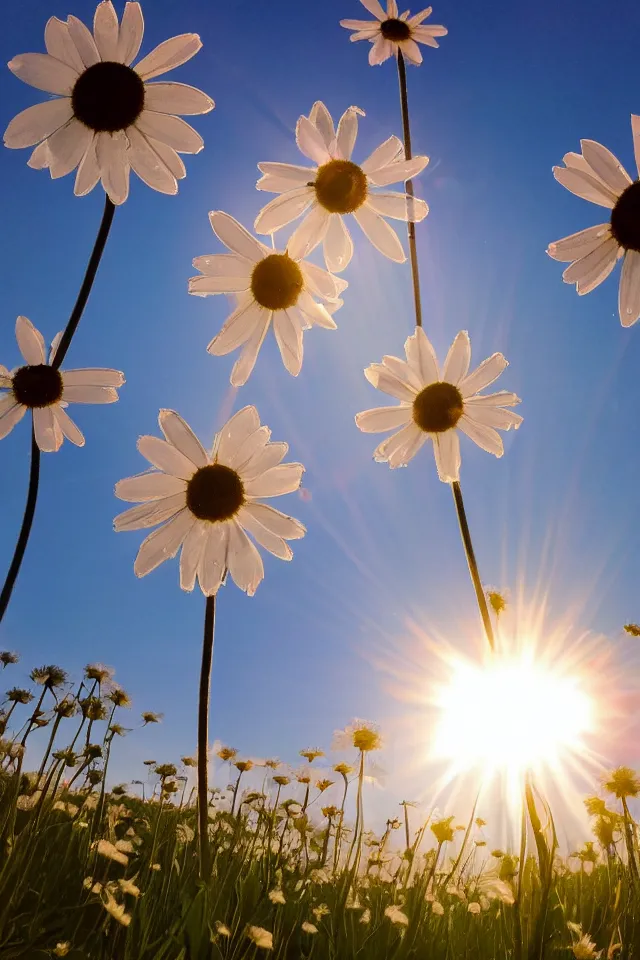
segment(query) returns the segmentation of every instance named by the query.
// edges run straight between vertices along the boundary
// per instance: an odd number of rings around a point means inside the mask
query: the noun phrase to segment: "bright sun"
[[[434,699],[438,715],[433,755],[450,763],[452,775],[475,768],[481,771],[483,781],[501,773],[515,790],[527,771],[540,772],[542,768],[558,772],[569,758],[584,752],[584,738],[594,727],[594,705],[592,699],[581,685],[579,675],[567,675],[551,665],[536,659],[532,652],[521,652],[516,655],[497,654],[483,665],[457,659],[452,665],[452,675],[448,684],[439,688]]]

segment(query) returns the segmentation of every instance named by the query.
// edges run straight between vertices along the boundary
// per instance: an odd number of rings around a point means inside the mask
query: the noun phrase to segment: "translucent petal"
[[[461,331],[456,336],[445,360],[442,372],[442,380],[457,386],[461,380],[466,377],[469,369],[471,357],[471,347],[469,337],[467,331]]]
[[[0,396],[0,440],[5,438],[24,416],[27,410],[26,407],[16,402],[12,394],[5,394]]]
[[[60,98],[31,106],[19,114],[11,121],[4,134],[4,142],[6,146],[12,149],[22,148],[34,145],[48,137],[69,121],[73,114],[70,98]]]
[[[70,36],[67,24],[55,17],[51,17],[48,21],[45,28],[45,44],[49,55],[66,64],[74,70],[77,76],[85,70],[84,65]]]
[[[275,535],[287,540],[303,538],[307,530],[301,522],[281,512],[270,505],[252,502],[244,508],[267,529]]]
[[[336,273],[345,270],[353,257],[353,243],[351,237],[342,217],[336,214],[330,217],[329,224],[324,240],[323,251],[325,260],[328,270]]]
[[[604,182],[614,194],[619,195],[632,183],[631,179],[622,165],[612,153],[607,148],[595,141],[589,140],[581,140],[582,153],[586,161],[600,180]]]
[[[144,22],[140,2],[133,2],[126,2],[119,30],[118,43],[116,55],[116,60],[129,66],[137,55],[142,42],[144,30]]]
[[[52,179],[56,179],[65,176],[78,166],[82,160],[94,136],[92,131],[74,118],[49,137],[47,143],[50,157],[49,168]]]
[[[157,82],[145,84],[145,108],[154,111],[162,113],[186,115],[198,115],[207,113],[214,108],[214,101],[200,90],[192,86],[183,83],[169,82]]]
[[[70,15],[67,19],[67,23],[70,35],[83,62],[85,67],[89,67],[101,61],[99,52],[92,34],[85,24],[76,17]]]
[[[377,169],[369,172],[367,174],[372,183],[378,186],[384,186],[400,182],[404,182],[417,176],[429,164],[429,158],[425,156],[418,156],[408,160],[395,161]]]
[[[145,81],[176,68],[190,59],[201,49],[202,45],[198,34],[184,34],[170,39],[160,44],[137,64],[134,69]]]
[[[46,364],[46,352],[44,339],[42,335],[27,317],[19,316],[16,322],[15,332],[18,346],[27,365],[37,365]]]
[[[455,428],[445,432],[433,435],[433,444],[437,470],[440,480],[444,482],[453,482],[459,480],[459,471],[461,462],[459,436]]]
[[[14,57],[8,64],[9,69],[20,79],[32,86],[46,92],[63,96],[70,96],[78,74],[72,67],[46,54],[29,53]]]
[[[303,185],[276,197],[263,207],[256,218],[254,225],[256,232],[264,234],[270,234],[275,232],[299,217],[310,205],[314,201],[315,195],[314,189]]]
[[[306,116],[301,116],[297,122],[296,131],[296,142],[298,147],[303,154],[316,163],[321,165],[329,161],[331,157],[320,132],[312,122]]]
[[[147,435],[140,437],[137,443],[137,449],[150,463],[158,469],[173,476],[186,480],[190,480],[197,468],[196,464],[179,451],[171,444],[166,441],[156,437]]]
[[[102,61],[116,61],[118,49],[119,26],[117,16],[111,0],[103,0],[97,6],[94,17],[94,38]]]
[[[621,275],[619,293],[619,313],[621,322],[624,327],[628,327],[634,324],[640,316],[640,253],[629,249],[625,255]]]
[[[485,451],[493,454],[498,457],[502,457],[504,450],[502,439],[495,429],[480,422],[465,413],[458,422],[458,428],[463,431],[466,435]]]
[[[245,483],[245,495],[253,499],[278,496],[293,492],[299,488],[304,470],[303,464],[297,463],[286,463],[273,467],[260,476]]]
[[[301,324],[297,321],[295,312],[291,310],[278,310],[273,315],[273,330],[285,368],[291,375],[295,376],[299,374],[303,360],[303,334]]]
[[[422,327],[416,327],[415,333],[405,340],[405,350],[407,361],[419,375],[423,386],[427,386],[440,379],[438,363],[434,348],[425,333]]]
[[[254,595],[257,588],[264,576],[264,569],[262,560],[256,547],[237,523],[233,522],[229,524],[229,541],[227,555],[229,571],[236,585],[250,596]]]
[[[366,203],[355,211],[353,215],[372,245],[393,262],[402,263],[406,261],[406,256],[400,240],[394,230]]]
[[[330,149],[336,136],[332,117],[324,103],[320,101],[316,101],[311,110],[309,117],[310,121],[316,126],[319,131],[328,150]]]
[[[577,232],[555,242],[550,243],[546,253],[555,260],[567,262],[581,259],[599,247],[610,235],[610,223],[604,223]]]
[[[147,472],[119,481],[115,486],[115,494],[119,499],[130,502],[143,502],[157,500],[177,494],[186,492],[187,481],[178,477],[160,472]]]
[[[464,399],[472,396],[496,380],[506,368],[509,363],[501,353],[495,353],[484,361],[469,375],[462,380],[458,385],[460,391]]]
[[[292,259],[299,260],[304,258],[323,241],[329,227],[330,220],[333,215],[316,203],[311,209],[291,236],[287,244],[287,250]]]
[[[166,409],[161,409],[159,415],[159,425],[167,441],[175,446],[185,457],[199,468],[208,465],[209,461],[208,455],[197,437],[187,423],[176,412]]]
[[[96,155],[103,186],[111,201],[116,205],[124,203],[128,197],[129,189],[129,175],[130,167],[126,153],[126,143],[124,135],[112,135],[108,133],[99,133],[96,138]]]
[[[51,406],[37,408],[32,410],[33,422],[35,438],[37,445],[42,452],[57,452],[62,444],[63,440],[63,433],[56,420]]]
[[[202,560],[207,540],[209,525],[203,522],[196,522],[192,527],[183,542],[180,559],[180,583],[181,589],[190,592],[194,589],[197,572]]]
[[[370,156],[361,164],[361,168],[368,176],[372,172],[387,166],[397,160],[404,159],[404,147],[401,140],[397,136],[393,135],[376,148]]]
[[[255,238],[236,220],[228,214],[221,211],[215,211],[208,214],[213,231],[222,243],[239,256],[254,264],[266,256],[263,245]]]
[[[178,117],[145,109],[134,124],[141,132],[150,137],[159,140],[175,150],[182,153],[197,154],[204,148],[204,142],[200,134],[185,121]]]
[[[165,560],[175,557],[185,539],[196,520],[188,510],[184,509],[161,527],[151,533],[143,542],[140,548],[134,564],[134,572],[140,578],[155,570]]]
[[[233,351],[250,339],[258,328],[269,318],[270,312],[256,303],[252,295],[248,295],[230,315],[220,331],[209,344],[207,348],[208,352],[215,356],[223,356]]]
[[[233,415],[222,428],[217,435],[217,442],[216,457],[221,463],[229,465],[235,450],[260,427],[260,419],[256,408],[252,404],[244,407]]]
[[[364,372],[366,379],[377,389],[401,401],[412,404],[417,394],[417,391],[381,364],[371,364]]]
[[[173,517],[180,511],[185,508],[185,493],[181,492],[176,494],[158,499],[151,500],[129,509],[116,516],[114,520],[114,528],[116,532],[130,531],[147,528],[163,523]]]
[[[356,414],[355,421],[361,432],[370,433],[384,432],[397,429],[404,426],[412,420],[412,408],[408,405],[400,405],[398,406],[373,408]]]
[[[287,561],[292,559],[293,553],[291,549],[282,538],[278,537],[260,523],[250,512],[246,506],[241,508],[237,515],[237,522],[249,533],[254,537],[258,544],[279,558]]]

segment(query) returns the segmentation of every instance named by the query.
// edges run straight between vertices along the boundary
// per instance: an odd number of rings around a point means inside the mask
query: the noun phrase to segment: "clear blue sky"
[[[477,634],[477,619],[449,490],[439,482],[428,448],[405,470],[393,472],[370,459],[375,439],[356,431],[353,414],[379,402],[361,369],[387,352],[398,354],[412,326],[409,268],[388,262],[354,231],[357,252],[345,275],[350,282],[336,332],[309,331],[301,376],[290,378],[269,341],[247,386],[234,398],[227,381],[234,357],[214,359],[204,349],[229,310],[223,297],[203,300],[186,295],[193,256],[222,251],[210,230],[206,212],[223,208],[249,226],[268,196],[254,190],[260,160],[300,162],[294,140],[295,122],[321,98],[336,117],[351,103],[365,109],[354,159],[361,160],[387,136],[401,131],[394,63],[369,68],[366,43],[350,44],[339,18],[367,16],[356,0],[276,3],[156,0],[145,5],[144,54],[166,37],[198,31],[205,48],[172,77],[202,88],[216,100],[216,110],[194,122],[207,144],[201,155],[186,158],[188,175],[175,199],[155,194],[133,177],[130,200],[118,211],[98,280],[65,365],[121,368],[128,378],[117,406],[75,408],[88,444],[43,457],[42,490],[31,543],[13,601],[0,633],[0,645],[22,653],[13,681],[41,662],[56,661],[78,675],[87,660],[111,663],[139,710],[164,710],[165,723],[119,743],[117,774],[136,778],[142,758],[170,759],[193,749],[204,599],[180,593],[175,561],[138,582],[132,570],[139,536],[113,533],[114,482],[145,468],[135,446],[139,434],[156,432],[159,407],[175,408],[209,441],[231,404],[255,403],[272,430],[306,466],[306,499],[288,498],[287,508],[309,526],[289,565],[268,556],[265,581],[251,600],[229,584],[220,595],[212,690],[212,734],[248,753],[292,759],[309,743],[329,747],[332,730],[355,716],[376,719],[392,731],[407,709],[393,697],[371,654],[394,657],[408,616],[467,649]],[[629,118],[640,106],[636,70],[640,9],[629,0],[609,6],[604,29],[602,4],[441,2],[432,18],[450,29],[439,50],[424,49],[425,64],[408,70],[414,149],[432,158],[418,185],[432,212],[418,230],[426,329],[441,355],[459,329],[469,329],[476,362],[501,349],[511,364],[499,385],[522,396],[523,428],[508,437],[502,462],[463,440],[462,482],[483,580],[531,600],[537,587],[548,588],[551,621],[577,603],[576,629],[602,631],[617,645],[622,623],[639,619],[638,428],[640,329],[622,330],[617,315],[617,274],[584,299],[561,281],[562,267],[544,254],[548,242],[595,223],[598,210],[557,185],[550,169],[585,136],[607,144],[635,176]],[[85,200],[73,197],[73,176],[55,182],[26,166],[28,151],[0,152],[2,226],[0,363],[17,365],[15,316],[25,313],[50,339],[66,323],[100,219],[104,196],[98,188]],[[4,577],[20,521],[27,484],[29,433],[26,421],[1,443],[0,569]],[[93,18],[94,0],[32,0],[15,8],[0,37],[0,60],[44,48],[43,30],[48,16]],[[4,70],[0,74],[1,125],[42,96]]]

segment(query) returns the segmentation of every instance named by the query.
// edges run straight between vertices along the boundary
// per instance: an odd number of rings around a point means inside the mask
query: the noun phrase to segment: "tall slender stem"
[[[492,625],[484,591],[481,582],[474,552],[463,500],[460,482],[455,480],[451,485],[459,523],[460,531],[473,584],[486,635],[491,649],[495,650],[495,643]]]
[[[412,152],[405,62],[402,52],[398,49],[397,61],[405,153],[406,160],[411,160]],[[415,222],[408,220],[408,237],[411,269],[413,283],[416,326],[422,326],[422,311],[415,229]],[[410,198],[409,205],[409,215],[413,215],[413,204],[414,192],[412,180],[408,179],[405,184],[405,190]]]
[[[200,851],[200,879],[207,880],[210,873],[210,853],[208,839],[208,738],[210,683],[213,653],[215,620],[215,595],[206,598],[205,619],[199,691],[198,726],[198,752],[197,761],[198,783],[198,808]]]
[[[28,491],[23,520],[11,563],[0,596],[0,622],[2,621],[9,603],[17,577],[19,573],[31,530],[35,513],[38,493],[40,472],[40,450],[36,442],[34,429],[32,424],[31,453],[31,459]]]
[[[102,219],[81,287],[77,299],[62,336],[51,366],[58,370],[66,355],[87,303],[106,244],[115,211],[115,207],[107,195]],[[40,469],[40,450],[36,442],[35,433],[32,426],[31,461],[28,493],[23,520],[11,563],[0,596],[0,623],[3,618],[9,603],[21,566],[30,534],[35,513],[38,493]]]

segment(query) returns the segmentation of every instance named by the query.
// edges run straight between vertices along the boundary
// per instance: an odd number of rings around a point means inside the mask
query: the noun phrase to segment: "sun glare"
[[[566,675],[552,665],[536,659],[532,652],[512,656],[500,655],[482,665],[460,660],[454,663],[450,682],[438,690],[435,700],[439,715],[435,735],[434,756],[450,762],[453,774],[478,768],[484,781],[502,773],[513,788],[518,786],[527,770],[538,774],[544,767],[550,772],[558,772],[570,757],[585,752],[584,738],[593,729],[594,709],[592,698],[581,686],[579,675]]]

